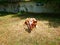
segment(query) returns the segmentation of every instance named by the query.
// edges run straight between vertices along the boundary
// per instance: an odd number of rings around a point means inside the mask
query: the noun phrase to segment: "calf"
[[[37,20],[34,18],[27,18],[25,21],[25,23],[30,31],[34,28],[35,28],[37,24]]]

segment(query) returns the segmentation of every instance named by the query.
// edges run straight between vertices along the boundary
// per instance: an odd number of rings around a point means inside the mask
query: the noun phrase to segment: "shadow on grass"
[[[40,21],[49,21],[49,24],[47,24],[51,27],[59,27],[60,25],[60,14],[56,14],[52,13],[54,14],[50,13],[42,13],[38,14],[34,13],[28,13],[18,14],[14,14],[14,12],[12,17],[14,17],[12,18],[19,17],[21,19],[31,18],[35,18]],[[11,14],[13,14],[9,12],[9,13],[4,12],[0,12],[0,18],[1,16],[5,16]]]
[[[24,30],[27,31],[29,33],[31,33],[31,30],[27,29]]]
[[[7,12],[0,12],[0,17],[10,15],[8,14],[13,14],[15,13]]]
[[[35,18],[40,21],[46,21],[44,20],[49,21],[49,24],[47,24],[51,27],[56,27],[60,26],[60,15],[59,17],[60,14],[56,14],[52,13],[54,14],[50,13],[46,14],[48,13],[42,13],[38,14],[34,13],[25,13],[23,14],[19,14],[12,16],[15,17],[19,17],[21,19],[31,18]]]

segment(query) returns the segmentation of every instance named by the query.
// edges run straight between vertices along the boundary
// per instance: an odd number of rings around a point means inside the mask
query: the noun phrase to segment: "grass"
[[[60,18],[53,18],[48,16],[48,17],[44,15],[40,14],[28,14],[24,15],[26,14],[21,15],[13,14],[7,14],[9,15],[0,16],[0,45],[60,45]],[[35,29],[33,29],[31,33],[29,33],[23,28],[26,26],[23,25],[25,20],[27,17],[31,17],[29,18],[33,17],[37,19],[38,21],[37,26],[39,26]],[[38,15],[38,16],[37,17],[37,15]]]

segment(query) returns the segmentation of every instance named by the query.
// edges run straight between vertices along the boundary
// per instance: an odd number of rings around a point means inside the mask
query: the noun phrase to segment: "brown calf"
[[[25,21],[25,23],[27,26],[29,30],[31,30],[36,27],[37,23],[37,20],[34,18],[27,18]]]

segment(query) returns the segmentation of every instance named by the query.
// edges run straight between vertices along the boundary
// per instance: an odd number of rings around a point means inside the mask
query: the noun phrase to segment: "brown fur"
[[[35,18],[28,18],[25,20],[25,23],[27,26],[29,30],[31,30],[36,27],[37,24],[37,20]],[[32,22],[32,23],[31,22]],[[30,23],[31,23],[31,24]]]

